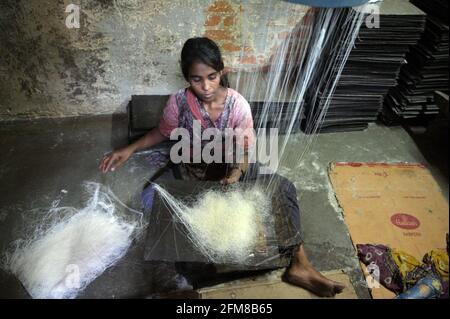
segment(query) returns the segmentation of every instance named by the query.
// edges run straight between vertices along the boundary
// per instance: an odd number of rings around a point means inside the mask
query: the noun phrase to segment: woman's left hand
[[[225,178],[221,180],[221,184],[226,185],[233,184],[239,182],[240,179],[242,175],[242,171],[240,169],[234,168],[236,169],[232,169],[229,175]]]

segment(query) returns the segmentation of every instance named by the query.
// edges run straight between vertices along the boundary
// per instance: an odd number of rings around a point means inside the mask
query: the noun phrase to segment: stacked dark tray
[[[425,29],[426,15],[407,1],[399,0],[386,0],[381,3],[380,28],[369,28],[364,22],[361,27],[360,32],[339,80],[334,94],[329,102],[329,107],[321,127],[321,132],[329,132],[363,130],[367,128],[369,123],[375,121],[382,108],[384,99],[390,88],[396,86],[401,67],[405,62],[406,55],[411,45],[416,45]],[[327,77],[317,81],[311,92],[319,92],[317,99],[311,98],[309,102],[311,106],[308,115],[317,117],[317,113],[321,111],[327,101],[328,90],[326,86]],[[324,54],[322,65],[332,63],[329,58],[330,54]],[[333,53],[341,43],[337,43],[327,50]],[[328,78],[336,78],[337,69],[328,74]],[[345,35],[335,34],[336,39],[343,39]],[[319,74],[325,74],[321,70]],[[346,21],[342,23],[350,23]]]
[[[417,124],[420,123],[424,124],[439,113],[439,109],[435,101],[434,96],[434,91],[441,91],[448,92],[449,78],[448,72],[449,60],[449,41],[448,10],[449,4],[448,0],[412,0],[411,2],[427,14],[426,30],[418,44],[412,47],[410,52],[407,56],[407,63],[401,70],[399,81],[397,86],[391,89],[385,100],[385,105],[383,109],[382,118],[386,124],[399,124],[406,121],[413,121]]]

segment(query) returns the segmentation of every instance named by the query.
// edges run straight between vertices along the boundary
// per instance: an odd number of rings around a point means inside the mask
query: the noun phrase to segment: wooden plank
[[[315,299],[319,297],[300,287],[294,286],[282,281],[282,275],[285,270],[279,270],[268,273],[268,275],[244,279],[197,290],[200,299]],[[324,275],[332,280],[342,282],[346,287],[342,293],[334,297],[334,299],[357,299],[357,295],[347,275],[341,271],[324,272]]]

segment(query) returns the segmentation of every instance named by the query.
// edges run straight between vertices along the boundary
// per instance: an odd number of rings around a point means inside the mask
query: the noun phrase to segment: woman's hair
[[[200,62],[205,64],[219,72],[224,69],[224,65],[221,54],[220,50],[216,43],[208,38],[204,37],[195,37],[187,40],[184,45],[181,52],[181,67],[184,78],[189,82],[189,70],[192,64],[196,62]],[[220,84],[225,87],[229,87],[228,80],[226,75],[222,75]]]

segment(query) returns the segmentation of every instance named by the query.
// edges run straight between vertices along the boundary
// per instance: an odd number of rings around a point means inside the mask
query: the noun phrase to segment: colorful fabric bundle
[[[444,250],[433,250],[426,254],[421,262],[414,257],[406,253],[383,245],[359,244],[357,247],[360,261],[372,269],[376,266],[379,270],[378,277],[379,282],[388,289],[398,294],[400,299],[415,298],[448,298],[448,272],[449,268],[448,263],[448,252]]]

